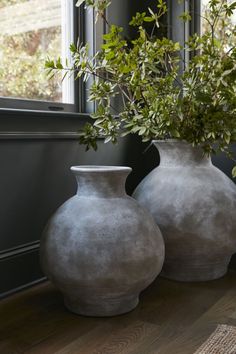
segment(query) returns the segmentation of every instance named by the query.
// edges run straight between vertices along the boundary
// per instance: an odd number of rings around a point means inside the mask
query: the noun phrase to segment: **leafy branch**
[[[194,33],[185,44],[184,49],[194,54],[186,65],[183,73],[179,75],[179,68],[182,60],[180,44],[169,39],[164,36],[159,37],[155,34],[159,29],[162,17],[168,12],[165,0],[157,0],[156,10],[148,8],[146,12],[137,12],[130,22],[130,26],[137,27],[137,37],[130,41],[124,37],[122,28],[109,23],[106,17],[106,9],[110,4],[110,0],[78,0],[78,6],[84,3],[86,7],[92,7],[95,11],[107,24],[108,31],[103,37],[104,42],[99,51],[91,57],[88,50],[88,44],[70,45],[74,64],[71,68],[63,65],[60,59],[53,61],[49,59],[45,64],[50,75],[58,71],[72,72],[76,73],[76,79],[81,78],[86,81],[89,77],[93,77],[94,81],[90,89],[89,100],[97,103],[97,108],[93,115],[94,124],[86,124],[81,142],[88,147],[96,148],[96,138],[103,135],[106,142],[111,141],[115,143],[119,136],[124,136],[128,134],[137,134],[141,136],[143,141],[157,139],[175,138],[187,141],[193,145],[200,145],[207,154],[217,151],[223,151],[228,155],[230,144],[236,141],[236,57],[235,37],[236,31],[231,19],[236,7],[236,2],[228,3],[224,0],[209,0],[209,10],[202,16],[209,28],[201,35]],[[122,106],[118,115],[113,116],[114,100],[117,96],[122,96]],[[191,21],[191,16],[186,12],[181,15],[182,21]],[[229,30],[231,34],[230,41],[226,42]],[[149,23],[152,24],[150,32],[147,28]],[[219,30],[219,20],[221,25]]]

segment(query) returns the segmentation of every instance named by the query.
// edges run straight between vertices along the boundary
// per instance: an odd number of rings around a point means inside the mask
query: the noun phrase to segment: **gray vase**
[[[236,186],[227,176],[213,165],[210,158],[204,157],[201,148],[193,148],[189,143],[173,140],[167,141],[153,141],[160,154],[160,165],[151,172],[139,185],[133,195],[141,205],[147,208],[153,215],[162,232],[165,244],[165,260],[162,273],[163,276],[171,279],[183,281],[205,281],[219,278],[225,274],[232,254],[236,252]]]
[[[139,206],[137,202],[125,193],[125,181],[132,168],[127,167],[97,166],[80,166],[71,168],[75,175],[78,183],[78,193],[62,205],[51,218],[44,232],[41,243],[41,261],[42,267],[47,276],[63,293],[66,307],[74,313],[90,316],[112,316],[128,312],[137,306],[139,294],[144,289],[154,280],[161,270],[164,258],[164,243],[160,231],[152,217],[149,213]]]

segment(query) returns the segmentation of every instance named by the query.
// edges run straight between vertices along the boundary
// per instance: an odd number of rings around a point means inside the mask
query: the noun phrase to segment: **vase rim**
[[[192,144],[186,141],[187,140],[173,139],[154,139],[153,138],[152,143],[156,144],[154,143],[182,143],[190,145]]]
[[[119,166],[101,165],[79,165],[77,166],[72,166],[70,169],[75,172],[89,172],[93,173],[115,172],[131,172],[132,170],[132,168],[127,166]]]

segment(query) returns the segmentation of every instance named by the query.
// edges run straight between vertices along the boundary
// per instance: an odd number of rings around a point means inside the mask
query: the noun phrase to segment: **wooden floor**
[[[192,354],[206,339],[215,329],[218,324],[227,324],[236,325],[236,272],[231,270],[227,276],[219,280],[206,283],[178,283],[159,278],[141,295],[139,306],[132,313],[112,318],[88,318],[71,314],[64,308],[62,297],[51,284],[47,282],[5,299],[0,302],[0,354],[30,353],[39,354],[152,354]]]

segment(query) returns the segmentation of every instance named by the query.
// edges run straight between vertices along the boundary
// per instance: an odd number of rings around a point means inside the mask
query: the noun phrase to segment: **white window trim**
[[[76,92],[74,79],[72,76],[70,80],[64,80],[62,84],[64,89],[63,92],[63,100],[73,96],[74,103],[65,103],[49,101],[44,101],[24,98],[26,99],[11,97],[4,97],[0,96],[0,108],[12,109],[27,110],[57,111],[68,112],[78,112],[78,102]],[[76,41],[79,34],[78,28],[78,24],[83,15],[81,10],[79,12],[75,6],[76,0],[71,1],[68,7],[68,0],[61,0],[63,17],[62,30],[62,34],[63,48],[68,50],[70,43],[69,36],[73,33],[74,41]]]
[[[64,54],[64,58],[62,55],[62,62],[65,62],[67,58],[70,66],[72,63],[72,59],[69,54],[69,58],[65,53],[68,53],[68,49],[70,46],[71,42],[70,38],[74,38],[75,26],[74,21],[70,20],[74,18],[74,5],[73,1],[68,2],[68,0],[61,0],[61,7],[62,29],[62,36],[61,41],[62,53]],[[74,75],[69,76],[71,77],[67,76],[64,81],[63,79],[62,86],[62,102],[67,102],[71,104],[75,103]]]

